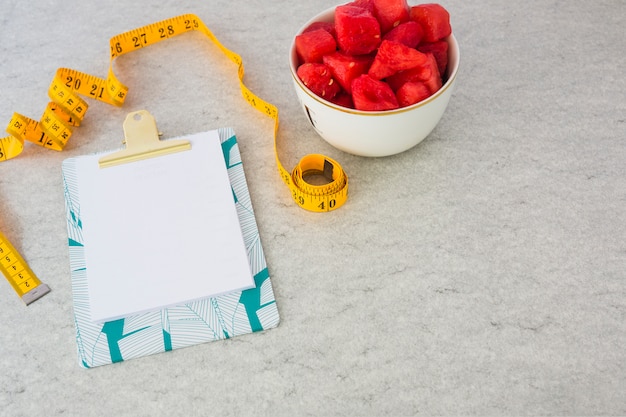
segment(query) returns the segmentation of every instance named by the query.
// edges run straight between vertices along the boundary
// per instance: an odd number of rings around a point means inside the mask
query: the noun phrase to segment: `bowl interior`
[[[290,68],[292,76],[299,87],[310,95],[314,96],[316,100],[328,106],[341,111],[348,111],[351,113],[367,115],[380,114],[392,114],[395,112],[405,112],[413,108],[421,106],[438,98],[453,82],[457,74],[460,59],[459,46],[453,33],[445,39],[449,43],[448,58],[448,67],[444,78],[445,82],[437,92],[426,99],[413,105],[393,110],[377,111],[363,111],[354,109],[350,109],[337,105],[318,96],[309,90],[300,79],[297,75],[297,70],[299,63],[295,45],[295,35],[292,39],[290,50]],[[332,7],[315,16],[305,23],[298,32],[298,35],[311,24],[315,22],[333,22],[335,7]]]

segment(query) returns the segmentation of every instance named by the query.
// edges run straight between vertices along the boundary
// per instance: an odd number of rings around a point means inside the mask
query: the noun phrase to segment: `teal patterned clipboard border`
[[[83,368],[90,368],[212,341],[220,340],[275,327],[279,324],[279,315],[252,206],[235,133],[232,128],[223,128],[218,130],[225,161],[256,287],[155,312],[147,313],[99,324],[91,322],[89,318],[89,303],[79,198],[76,183],[76,158],[69,158],[63,162],[63,180],[67,220],[70,264],[76,335],[79,363]]]

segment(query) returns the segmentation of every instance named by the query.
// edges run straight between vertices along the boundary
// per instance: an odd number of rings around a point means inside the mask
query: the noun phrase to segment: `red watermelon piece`
[[[452,32],[449,13],[442,5],[435,3],[417,5],[410,8],[410,19],[420,24],[424,30],[424,40],[427,42],[433,42],[441,40],[449,36]]]
[[[427,53],[426,55],[428,58],[428,63],[431,69],[431,76],[426,80],[424,82],[428,87],[433,94],[439,90],[442,86],[442,78],[439,72],[437,63],[436,59],[432,53]]]
[[[414,68],[407,70],[401,71],[386,78],[385,82],[386,81],[395,92],[404,84],[408,82],[425,82],[431,78],[433,69],[431,65],[429,60],[427,59],[424,65],[418,66]]]
[[[350,108],[354,108],[354,104],[352,99],[352,95],[348,93],[345,91],[340,91],[336,96],[329,100],[330,101],[335,104],[343,107]]]
[[[400,71],[407,70],[412,68],[421,67],[427,64],[427,56],[415,49],[394,41],[383,40],[380,46],[368,73],[373,78],[379,80],[386,78]]]
[[[347,5],[342,5],[335,8],[335,29],[337,33],[337,42],[341,50],[346,53],[352,55],[356,55],[367,54],[374,51],[379,45],[381,41],[380,25],[372,13],[368,10],[362,7]]]
[[[410,20],[410,10],[406,0],[371,0],[374,8],[374,15],[378,20],[383,34],[389,31],[400,24]]]
[[[317,21],[312,23],[303,30],[302,33],[304,33],[320,29],[323,29],[327,31],[334,37],[336,36],[336,32],[335,30],[334,23],[328,22]]]
[[[345,54],[341,52],[335,52],[335,53],[323,56],[323,63],[329,67],[333,77],[342,87],[346,92],[351,93],[351,85],[353,80],[359,76],[367,72],[373,60],[373,57],[366,55],[354,56]]]
[[[324,55],[335,52],[337,48],[336,42],[333,36],[325,29],[315,29],[317,30],[308,31],[296,36],[295,43],[296,51],[301,63],[321,63]]]
[[[353,1],[345,4],[352,6],[360,7],[366,9],[373,14],[374,12],[374,7],[373,0],[355,0]]]
[[[329,68],[324,63],[304,63],[298,67],[297,74],[301,81],[315,94],[325,99],[329,100],[336,96],[340,92],[341,88],[339,84],[333,79]]]
[[[442,77],[446,74],[446,72],[448,61],[448,52],[449,46],[447,41],[442,40],[434,42],[430,43],[423,43],[417,47],[418,50],[424,53],[432,53],[434,56],[437,62],[439,72]]]
[[[418,81],[416,82],[408,82],[404,84],[396,91],[396,95],[398,102],[401,107],[405,107],[419,102],[427,98],[432,95],[427,85],[422,82]]]
[[[366,111],[377,111],[390,110],[400,108],[396,96],[387,83],[374,79],[367,74],[363,74],[352,81],[352,98],[356,109]]]
[[[423,28],[416,22],[411,21],[402,23],[388,32],[383,36],[383,40],[395,41],[412,48],[416,48],[422,39],[423,35]]]

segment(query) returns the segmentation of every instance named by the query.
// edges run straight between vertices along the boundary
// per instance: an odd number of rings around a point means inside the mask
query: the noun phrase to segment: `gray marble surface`
[[[108,68],[110,36],[187,12],[196,13],[226,46],[243,56],[247,86],[281,110],[278,150],[283,164],[291,169],[307,153],[323,153],[340,161],[350,177],[350,196],[345,206],[329,214],[308,213],[294,205],[275,168],[272,121],[248,106],[241,97],[232,65],[203,37],[188,34],[117,59],[115,72],[131,91],[122,109],[91,101],[88,116],[62,154],[30,145],[19,158],[0,164],[0,227],[53,292],[26,308],[5,281],[0,282],[0,416],[241,416],[560,415],[626,415],[626,78],[625,4],[622,0],[572,1],[445,1],[462,54],[458,83],[443,119],[426,141],[405,153],[385,158],[360,158],[333,149],[314,133],[298,106],[288,70],[288,44],[299,27],[313,15],[338,3],[328,0],[305,2],[239,0],[98,2],[5,0],[0,10],[0,113],[7,124],[14,111],[39,119],[48,100],[47,88],[58,67],[68,67],[104,77]],[[238,137],[282,323],[268,331],[87,370],[77,364],[60,165],[66,157],[119,148],[125,113],[149,109],[167,138],[231,125]]]

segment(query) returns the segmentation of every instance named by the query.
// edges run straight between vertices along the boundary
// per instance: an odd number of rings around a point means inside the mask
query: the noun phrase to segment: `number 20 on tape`
[[[5,276],[13,288],[27,305],[35,301],[50,292],[50,288],[39,280],[19,253],[5,237],[0,231],[0,270]]]

